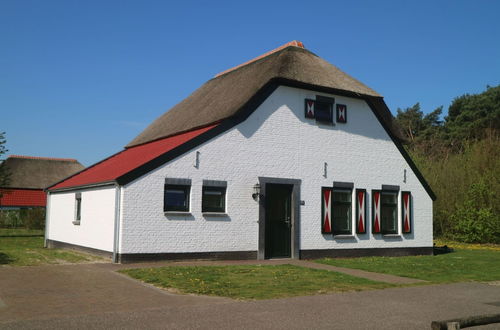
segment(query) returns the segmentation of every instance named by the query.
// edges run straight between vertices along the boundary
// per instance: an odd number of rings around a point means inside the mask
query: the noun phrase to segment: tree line
[[[397,109],[396,120],[404,133],[407,141],[405,146],[438,197],[434,205],[434,236],[467,242],[488,243],[500,243],[500,93],[500,85],[495,87],[488,86],[484,92],[477,94],[466,94],[455,98],[448,109],[447,115],[443,117],[443,106],[424,114],[419,103],[404,109]]]

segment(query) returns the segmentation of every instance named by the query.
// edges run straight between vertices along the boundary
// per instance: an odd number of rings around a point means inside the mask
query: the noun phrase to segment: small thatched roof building
[[[84,166],[75,159],[52,158],[27,156],[11,155],[2,164],[10,174],[8,185],[1,187],[0,207],[38,207],[46,205],[46,193],[42,190],[49,186],[84,169]]]

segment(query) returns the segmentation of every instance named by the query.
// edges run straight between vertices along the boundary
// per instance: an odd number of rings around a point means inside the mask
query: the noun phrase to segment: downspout
[[[113,253],[112,260],[115,264],[119,262],[119,244],[120,222],[120,215],[121,193],[121,186],[117,184],[116,183],[115,198],[115,213],[114,232]]]
[[[49,225],[50,205],[50,191],[47,191],[47,201],[46,205],[45,222],[45,228],[44,247],[46,248],[48,247],[48,243]]]

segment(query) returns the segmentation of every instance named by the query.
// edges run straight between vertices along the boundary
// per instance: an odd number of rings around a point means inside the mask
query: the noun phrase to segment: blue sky
[[[386,102],[392,111],[420,102],[424,111],[428,112],[443,104],[445,111],[455,96],[483,91],[487,85],[500,85],[500,1],[246,1],[103,1],[0,0],[0,131],[6,131],[9,154],[76,158],[86,166],[90,165],[118,151],[155,119],[219,72],[248,60],[292,40],[301,40],[308,49],[384,95]]]

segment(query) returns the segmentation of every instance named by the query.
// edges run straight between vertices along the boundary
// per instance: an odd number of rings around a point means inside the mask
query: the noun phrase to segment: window
[[[381,234],[397,234],[397,219],[398,205],[397,200],[398,196],[398,192],[394,191],[382,191],[380,199],[381,206],[380,207],[381,229]]]
[[[333,109],[334,99],[332,98],[318,96],[317,95],[316,100],[314,107],[314,115],[316,120],[320,122],[328,123],[333,124]]]
[[[333,233],[334,235],[339,234],[344,234],[348,235],[352,234],[352,191],[349,189],[336,189],[335,186],[332,195],[332,211]]]
[[[73,222],[75,224],[79,224],[81,219],[81,205],[82,201],[81,197],[81,193],[76,193],[75,196],[75,218]]]
[[[167,178],[165,182],[164,193],[164,211],[167,212],[172,211],[185,212],[189,212],[190,189],[191,185],[191,179],[179,179]]]
[[[211,212],[222,213],[226,212],[226,206],[225,208],[226,200],[226,192],[227,184],[225,181],[205,180],[203,181],[202,196],[202,212]]]

